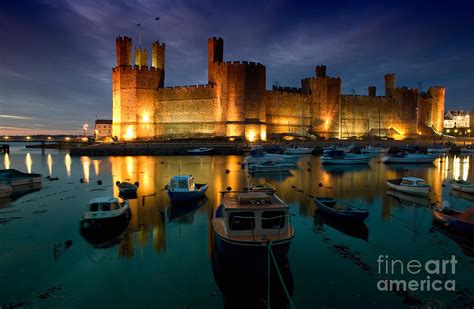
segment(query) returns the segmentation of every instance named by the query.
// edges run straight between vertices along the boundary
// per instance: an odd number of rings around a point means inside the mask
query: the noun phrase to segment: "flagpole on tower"
[[[155,16],[155,20],[157,23],[157,39],[159,43],[160,39],[160,37],[159,33],[160,35],[159,30],[160,30],[159,27],[159,19],[160,19],[158,15],[156,18]]]
[[[141,48],[141,24],[139,23],[135,25],[139,28],[138,29],[139,45],[139,48]]]

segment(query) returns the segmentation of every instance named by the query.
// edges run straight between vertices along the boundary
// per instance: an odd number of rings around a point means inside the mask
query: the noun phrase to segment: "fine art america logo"
[[[427,260],[423,262],[415,259],[405,262],[398,259],[393,259],[387,255],[379,255],[377,259],[378,269],[378,273],[382,278],[377,283],[378,290],[383,291],[414,291],[455,291],[455,280],[449,277],[455,276],[457,260],[453,254],[450,259],[437,259]]]

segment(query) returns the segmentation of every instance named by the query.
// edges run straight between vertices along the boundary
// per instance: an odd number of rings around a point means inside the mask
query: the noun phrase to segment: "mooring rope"
[[[268,251],[268,285],[267,283],[268,289],[268,301],[267,299],[268,304],[267,308],[270,309],[270,256],[272,260],[277,272],[280,281],[282,285],[284,291],[289,303],[290,307],[294,309],[295,307],[294,305],[291,297],[286,286],[280,271],[276,260],[272,250],[271,247],[271,241],[269,241],[267,245]]]

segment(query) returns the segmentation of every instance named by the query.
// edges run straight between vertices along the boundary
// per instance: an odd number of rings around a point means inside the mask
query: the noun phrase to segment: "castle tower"
[[[160,44],[159,40],[152,43],[152,67],[156,68],[160,73],[160,79],[159,88],[163,88],[164,86],[165,74],[165,43]]]
[[[368,96],[371,97],[375,97],[376,95],[376,87],[374,86],[369,86],[368,89]]]
[[[437,86],[428,88],[428,92],[431,97],[431,121],[433,129],[438,132],[442,132],[444,124],[444,115],[445,97],[446,91],[445,87]]]
[[[317,66],[315,70],[316,72],[316,77],[312,77],[301,80],[302,90],[303,93],[309,95],[310,101],[310,109],[312,117],[311,121],[313,128],[320,136],[331,137],[339,137],[340,130],[340,107],[341,85],[341,79],[338,77],[335,78],[326,76],[326,66]]]
[[[215,64],[218,63],[222,63],[223,61],[223,54],[224,42],[222,38],[219,38],[213,37],[208,39],[208,80],[209,84],[214,84],[216,83],[215,68]]]
[[[385,77],[385,96],[388,97],[392,97],[393,95],[393,91],[395,87],[395,74],[391,73],[392,74],[386,74]]]
[[[132,39],[129,37],[123,36],[125,37],[117,37],[116,40],[116,65],[117,67],[122,66],[131,66],[132,64]]]
[[[145,67],[147,66],[148,54],[147,49],[139,47],[140,48],[135,48],[134,52],[135,56],[135,65],[140,66],[138,67],[145,66]]]

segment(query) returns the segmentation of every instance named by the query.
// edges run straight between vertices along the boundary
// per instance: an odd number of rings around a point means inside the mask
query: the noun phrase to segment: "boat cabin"
[[[95,198],[90,200],[83,215],[83,219],[103,219],[112,217],[122,213],[124,207],[126,207],[127,203],[116,198],[112,197],[101,197],[99,198]]]
[[[402,178],[400,185],[407,186],[427,186],[425,180],[419,178],[411,177],[406,177]]]
[[[172,192],[174,191],[183,192],[194,191],[196,188],[194,181],[194,179],[191,175],[187,175],[183,176],[179,175],[181,176],[175,176],[171,178],[169,185],[168,190]]]
[[[223,222],[228,236],[250,235],[254,238],[260,238],[272,235],[286,235],[290,228],[291,223],[289,218],[288,207],[280,198],[273,194],[272,195],[262,192],[251,192],[247,193],[227,193],[223,195],[224,214],[223,215]]]

